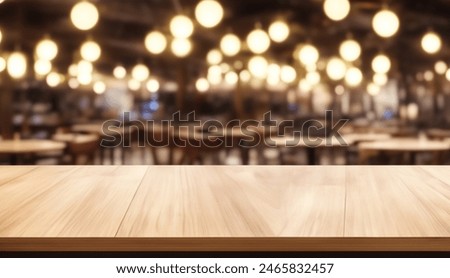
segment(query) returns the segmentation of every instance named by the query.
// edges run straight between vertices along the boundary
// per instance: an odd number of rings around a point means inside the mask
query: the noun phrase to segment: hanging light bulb
[[[357,41],[353,40],[345,40],[340,46],[339,51],[340,55],[345,61],[352,62],[356,61],[360,56],[361,54],[361,47],[359,43]]]
[[[446,76],[445,74],[447,80],[450,81],[450,70],[449,68],[446,72]]]
[[[218,50],[217,49],[213,49],[209,51],[207,55],[207,60],[208,64],[212,65],[216,65],[220,63],[223,59],[222,53]]]
[[[166,49],[167,45],[167,40],[165,36],[160,32],[156,31],[151,31],[153,32],[148,33],[145,39],[144,43],[146,48],[150,53],[155,54],[160,54]]]
[[[400,24],[398,16],[393,12],[389,10],[385,9],[384,9],[375,14],[372,21],[372,26],[375,32],[375,33],[384,38],[392,37],[392,36],[396,34],[400,26]]]
[[[203,93],[209,90],[210,86],[207,79],[205,78],[200,78],[196,81],[195,86],[196,88],[199,92]]]
[[[372,61],[372,68],[375,73],[386,73],[390,70],[391,66],[391,62],[389,58],[385,55],[381,54],[378,54]]]
[[[305,44],[300,50],[298,53],[298,58],[301,63],[306,66],[312,65],[316,64],[319,58],[319,53],[317,49],[317,48],[310,44]]]
[[[37,60],[34,65],[34,69],[35,73],[41,76],[44,76],[51,72],[52,66],[51,62],[48,60]]]
[[[280,75],[281,79],[283,82],[288,84],[294,82],[297,77],[297,74],[295,70],[292,66],[287,65],[283,65],[281,68]]]
[[[221,39],[220,46],[220,47],[223,53],[227,56],[234,56],[240,51],[241,47],[241,42],[239,38],[236,35],[232,34],[227,34]]]
[[[264,57],[260,56],[254,56],[249,60],[248,64],[248,68],[250,72],[254,77],[259,78],[265,78],[267,74],[268,64],[267,60]]]
[[[424,73],[424,77],[425,81],[429,81],[427,82],[433,81],[434,77],[434,75],[432,71],[430,70],[429,70]]]
[[[244,65],[243,65],[242,61],[238,60],[236,61],[234,61],[233,66],[235,69],[240,70],[242,69]]]
[[[101,81],[96,81],[98,82],[95,82],[93,86],[93,90],[96,94],[100,95],[104,93],[106,90],[106,85],[105,83]]]
[[[92,73],[88,72],[80,72],[77,76],[77,81],[82,85],[89,85],[92,81]]]
[[[225,74],[225,82],[230,85],[236,85],[239,79],[238,75],[233,71],[231,71]]]
[[[11,77],[15,79],[19,79],[25,76],[27,69],[27,60],[26,56],[22,53],[18,52],[14,52],[8,57],[7,62],[7,69],[8,73]]]
[[[281,68],[279,65],[275,64],[270,64],[268,67],[267,72],[267,76],[266,81],[268,85],[275,86],[279,84],[280,82],[280,76]]]
[[[298,87],[301,92],[310,92],[312,90],[312,86],[311,85],[306,79],[301,79],[303,80],[300,80]]]
[[[313,72],[317,70],[318,68],[316,64],[312,64],[310,65],[306,65],[305,68],[307,72]]]
[[[101,49],[99,45],[96,42],[92,41],[87,41],[85,42],[84,42],[80,49],[80,53],[82,58],[87,61],[91,62],[95,62],[96,61],[100,58],[101,54]]]
[[[68,74],[71,76],[77,76],[78,74],[78,65],[76,64],[71,64],[68,69]]]
[[[113,74],[116,79],[121,79],[125,78],[126,74],[127,73],[125,68],[122,66],[116,66],[113,71]]]
[[[59,74],[55,72],[52,72],[48,74],[46,78],[47,85],[51,87],[56,87],[62,82],[61,78]]]
[[[208,75],[222,76],[220,75],[222,75],[222,71],[221,67],[217,65],[213,65],[208,68]]]
[[[442,46],[442,41],[439,35],[433,32],[428,32],[423,36],[421,41],[421,45],[424,51],[429,54],[434,54],[440,51]]]
[[[268,30],[270,38],[275,42],[280,43],[284,41],[289,37],[290,31],[289,27],[286,23],[285,21],[275,21],[269,26],[269,30]]]
[[[260,29],[256,29],[249,33],[246,40],[248,46],[250,50],[251,51],[256,54],[261,54],[267,51],[270,46],[270,39],[268,34],[264,31]]]
[[[388,78],[386,74],[382,73],[376,73],[373,77],[373,84],[374,82],[377,86],[381,87],[386,85],[388,81]]]
[[[434,68],[436,72],[437,73],[441,75],[444,75],[446,72],[448,68],[447,64],[443,61],[438,61],[437,63],[436,61]]]
[[[314,71],[307,73],[305,78],[308,83],[312,86],[318,85],[320,83],[321,77],[319,73]]]
[[[267,69],[267,83],[270,85],[276,85],[280,82],[281,68],[278,64],[273,63],[269,65]]]
[[[70,78],[68,82],[68,86],[72,89],[77,89],[79,86],[80,85],[77,79],[75,78]]]
[[[138,80],[134,79],[130,79],[127,84],[129,89],[129,90],[136,91],[140,89],[141,88],[141,84]]]
[[[57,44],[53,41],[49,39],[44,39],[37,44],[36,49],[36,54],[39,60],[45,60],[50,61],[54,59],[57,56],[58,52],[58,48]]]
[[[0,32],[0,44],[2,40],[3,39],[3,35],[1,29]]]
[[[345,76],[345,80],[346,84],[352,87],[355,87],[360,85],[363,79],[363,76],[361,70],[355,67],[352,67],[348,69]]]
[[[332,57],[329,61],[326,67],[326,72],[328,76],[331,80],[340,80],[344,78],[346,74],[347,68],[345,62],[341,59],[336,57]]]
[[[93,71],[93,64],[88,61],[82,60],[78,63],[77,68],[77,75],[84,74],[91,74]]]
[[[249,71],[247,70],[242,70],[239,75],[240,80],[244,83],[246,83],[250,81],[251,77],[251,75]]]
[[[132,78],[140,82],[142,82],[149,78],[150,72],[147,66],[143,64],[138,64],[134,66],[131,73]]]
[[[171,45],[171,49],[174,55],[181,58],[185,57],[190,53],[192,49],[192,45],[189,39],[180,38],[176,38],[172,41]]]
[[[194,26],[191,20],[186,16],[182,15],[178,15],[174,17],[173,17],[170,23],[170,30],[172,34],[175,38],[183,38],[185,39],[191,36],[193,32],[194,28]]]
[[[231,69],[230,65],[227,64],[227,63],[224,63],[220,64],[220,66],[222,73],[226,73],[226,72],[230,71],[230,67]]]
[[[222,81],[222,71],[220,66],[216,65],[212,66],[211,65],[208,69],[207,77],[208,81],[211,85],[217,85],[221,83]]]
[[[151,93],[155,93],[159,90],[160,86],[160,85],[157,79],[151,78],[146,84],[146,86],[147,90]]]
[[[337,85],[334,90],[337,96],[338,94],[339,96],[344,94],[346,90],[344,86],[340,85]]]
[[[408,103],[406,110],[407,118],[410,120],[416,120],[419,114],[419,108],[418,104],[414,103],[410,103],[409,105]]]
[[[0,57],[0,72],[3,72],[6,68],[6,60],[2,57]]]
[[[99,14],[96,6],[91,3],[86,1],[83,1],[78,3],[72,8],[70,16],[73,24],[76,28],[84,31],[92,29],[97,23],[99,18]]]
[[[369,83],[367,87],[367,91],[371,96],[375,96],[379,94],[380,90],[380,87],[377,85],[373,83]]]
[[[323,7],[324,11],[328,18],[329,18],[335,21],[339,21],[344,19],[345,18],[346,18],[350,11],[351,5],[350,7],[350,2],[347,0],[325,0]]]
[[[195,9],[195,16],[197,20],[203,27],[210,28],[217,26],[221,21],[224,15],[224,11],[223,8],[219,2],[212,0],[201,0],[197,5]]]

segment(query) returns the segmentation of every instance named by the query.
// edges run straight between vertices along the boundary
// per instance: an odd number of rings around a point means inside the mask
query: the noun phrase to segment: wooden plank
[[[347,172],[347,189],[345,231],[345,236],[359,237],[450,237],[448,215],[450,208],[450,202],[438,193],[430,191],[430,177],[418,167],[391,167],[348,167]],[[440,208],[440,212],[435,212],[436,208]]]
[[[15,167],[17,173],[0,185],[0,250],[7,251],[199,251],[207,252],[238,251],[450,251],[450,172],[448,166],[427,167],[423,166],[388,167],[334,166],[319,167],[301,166],[250,166],[246,167],[232,166],[162,166],[158,167],[128,166],[48,167],[27,171],[30,167]],[[0,173],[10,173],[0,168]],[[19,168],[25,171],[21,177]]]
[[[23,166],[19,167],[11,166],[1,166],[0,169],[0,186],[10,181],[14,180],[14,179],[22,176],[36,168],[37,167],[31,166]]]
[[[90,167],[42,167],[24,177],[13,181],[0,188],[0,237],[7,237],[84,237],[97,236],[114,237],[125,214],[147,169],[145,166],[119,167],[114,166],[106,167],[88,166]]]
[[[215,236],[234,237],[311,236],[343,236],[344,202],[345,190],[344,186],[345,174],[344,168],[336,167],[323,167],[324,172],[315,170],[311,167],[213,167],[152,167],[145,177],[135,199],[128,212],[118,233],[118,237],[211,237]],[[324,174],[328,170],[334,179],[327,179]]]
[[[19,237],[25,235],[28,228],[33,228],[23,224],[31,216],[27,214],[38,210],[39,203],[35,201],[45,198],[47,192],[53,187],[66,177],[75,171],[75,167],[63,166],[58,167],[40,167],[22,176],[16,178],[7,183],[0,186],[0,237],[11,236]],[[18,170],[23,166],[16,166]],[[46,212],[41,210],[41,214]],[[48,226],[52,223],[46,223]]]

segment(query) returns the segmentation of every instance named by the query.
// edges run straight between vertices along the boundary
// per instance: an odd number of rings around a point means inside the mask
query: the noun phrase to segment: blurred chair
[[[75,140],[68,143],[67,149],[67,153],[70,158],[70,164],[77,165],[89,165],[94,164],[95,153],[99,150],[99,137],[94,135],[90,135],[89,138],[83,138],[83,140]]]
[[[168,164],[170,165],[174,164],[174,153],[175,145],[173,133],[173,128],[169,126],[165,125],[153,125],[147,129],[147,140],[146,144],[149,144],[153,162],[154,165]],[[162,153],[167,153],[167,157],[162,162],[160,158]]]

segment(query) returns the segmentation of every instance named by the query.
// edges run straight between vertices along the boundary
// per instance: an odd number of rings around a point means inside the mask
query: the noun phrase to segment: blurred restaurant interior
[[[0,165],[122,165],[196,164],[253,165],[370,165],[450,164],[450,0],[388,0],[89,0],[0,0]],[[337,135],[328,133],[341,121]],[[258,121],[259,125],[248,127],[249,121]],[[200,144],[189,144],[193,138],[200,140]],[[258,138],[259,142],[249,142],[248,138]],[[312,144],[301,139],[307,137]]]

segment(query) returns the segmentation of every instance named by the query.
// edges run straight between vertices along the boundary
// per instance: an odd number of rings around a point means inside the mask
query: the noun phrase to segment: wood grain
[[[0,186],[5,183],[6,183],[31,171],[36,168],[33,166],[16,167],[14,166],[4,166],[0,167]]]
[[[117,236],[150,237],[177,237],[186,236],[190,237],[233,236],[243,237],[254,236],[260,237],[287,236],[343,236],[344,173],[340,167],[323,167],[336,176],[332,181],[323,179],[323,175],[309,167],[277,167],[276,172],[265,167],[252,167],[248,168],[232,167],[159,167],[148,172],[126,217]],[[160,186],[151,186],[156,183]]]
[[[449,184],[443,184],[440,192],[432,188],[438,186],[434,181],[430,180],[431,176],[418,167],[394,167],[369,167],[365,168],[357,167],[351,167],[347,169],[347,177],[346,228],[345,235],[356,237],[373,236],[377,237],[450,236],[449,226],[450,199],[446,199],[449,195],[445,196],[445,188],[449,189]],[[437,215],[436,206],[447,212],[439,216]]]
[[[119,226],[147,168],[142,166],[132,167],[100,167],[96,166],[84,167],[59,167],[43,167],[0,187],[0,236],[5,237],[56,237],[97,236],[114,237]]]
[[[450,168],[446,166],[388,166],[375,167],[353,166],[269,166],[175,166],[45,167],[0,167],[0,250],[11,251],[248,251],[450,251]]]

